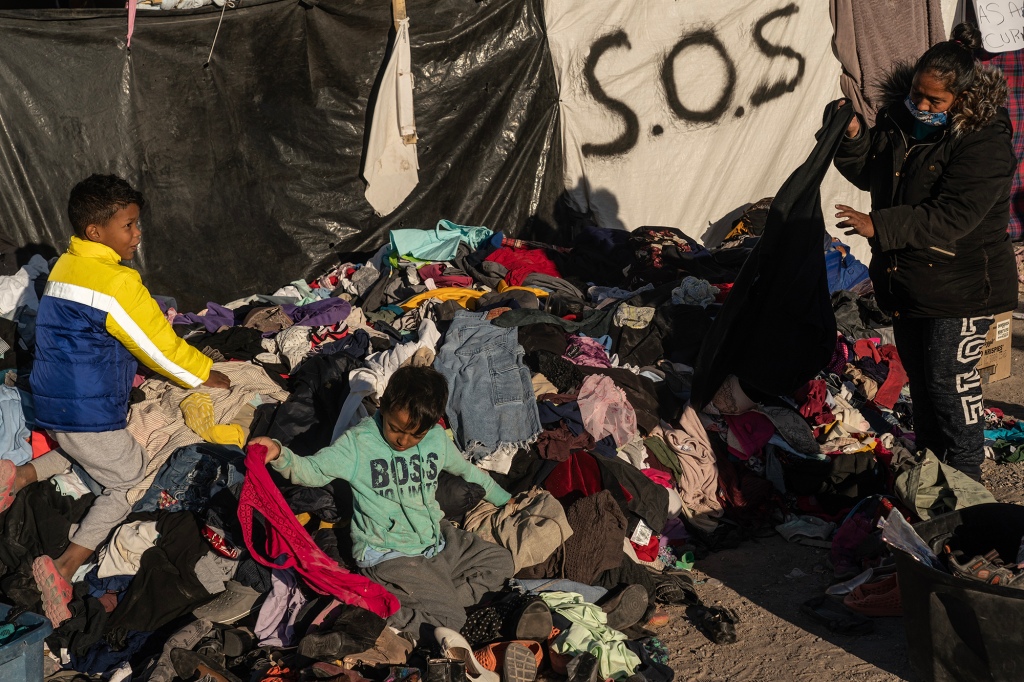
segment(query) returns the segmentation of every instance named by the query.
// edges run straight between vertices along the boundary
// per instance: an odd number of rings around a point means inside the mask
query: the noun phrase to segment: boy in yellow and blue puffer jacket
[[[147,458],[144,450],[126,429],[129,399],[138,362],[184,387],[230,388],[228,377],[211,370],[212,361],[178,337],[135,271],[120,262],[133,260],[141,241],[139,214],[145,199],[125,181],[114,175],[93,175],[73,187],[67,210],[75,233],[65,254],[54,265],[39,306],[36,331],[36,353],[30,380],[38,425],[47,429],[61,448],[18,468],[0,463],[0,512],[7,507],[20,487],[65,471],[73,459],[105,489],[86,514],[64,553],[55,559],[43,555],[33,562],[33,575],[42,595],[44,610],[55,627],[70,617],[71,577],[130,511],[127,493],[144,479]]]

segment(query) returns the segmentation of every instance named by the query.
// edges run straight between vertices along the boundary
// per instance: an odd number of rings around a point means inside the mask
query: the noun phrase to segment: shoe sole
[[[553,626],[553,622],[550,610],[544,602],[535,602],[528,605],[524,610],[517,623],[514,639],[521,640],[544,641],[550,636]]]
[[[537,665],[535,655],[526,646],[513,642],[506,649],[503,667],[503,682],[534,682],[537,677]]]
[[[611,628],[620,632],[636,624],[642,619],[648,608],[648,599],[646,591],[641,585],[629,585],[619,596],[618,604],[607,614],[607,624]]]
[[[32,574],[37,587],[40,591],[44,612],[54,628],[59,627],[62,623],[71,618],[71,613],[68,607],[73,595],[72,589],[56,568],[52,559],[46,555],[34,559],[32,566]]]

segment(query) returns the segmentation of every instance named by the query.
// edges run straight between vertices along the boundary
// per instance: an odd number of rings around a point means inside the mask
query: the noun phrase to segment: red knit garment
[[[562,277],[545,249],[536,249],[524,248],[514,249],[506,247],[501,247],[488,256],[486,260],[496,262],[506,267],[508,271],[504,279],[509,286],[520,286],[527,276],[534,273],[538,273],[558,277]]]
[[[310,588],[321,594],[332,596],[350,605],[366,609],[385,618],[396,612],[400,606],[397,598],[380,585],[363,576],[348,572],[322,551],[298,521],[270,476],[265,466],[266,446],[250,444],[247,448],[245,481],[239,498],[238,515],[246,546],[256,561],[270,568],[294,568]],[[254,510],[264,516],[267,539],[265,550],[266,556],[255,547],[252,539]],[[283,556],[284,562],[275,561]]]

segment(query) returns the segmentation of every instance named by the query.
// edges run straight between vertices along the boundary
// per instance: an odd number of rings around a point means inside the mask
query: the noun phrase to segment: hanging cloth
[[[826,233],[819,188],[854,113],[851,103],[840,107],[828,107],[822,128],[816,133],[817,143],[804,163],[787,179],[772,202],[762,236],[744,264],[727,299],[703,341],[694,372],[692,402],[701,410],[712,398],[728,375],[735,375],[744,387],[770,395],[791,395],[829,363],[836,344],[836,323],[829,292],[823,245]]]
[[[365,197],[379,216],[387,215],[396,209],[409,195],[418,183],[418,166],[412,94],[413,87],[408,18],[396,21],[396,35],[394,45],[386,66],[374,108],[363,176],[367,183]]]

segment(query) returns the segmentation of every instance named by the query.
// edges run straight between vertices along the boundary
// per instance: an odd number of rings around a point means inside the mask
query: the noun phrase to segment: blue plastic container
[[[0,647],[0,682],[38,682],[43,679],[43,641],[53,630],[48,618],[32,613],[24,613],[13,622],[17,625],[35,626],[17,638]],[[0,622],[6,622],[11,607],[0,604]]]

